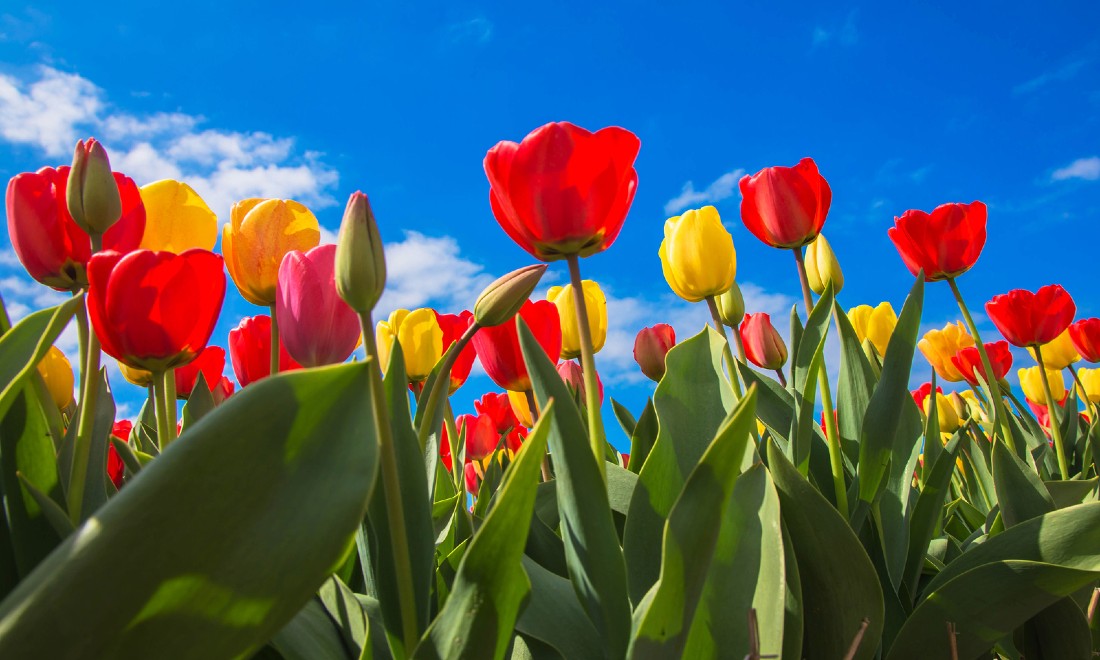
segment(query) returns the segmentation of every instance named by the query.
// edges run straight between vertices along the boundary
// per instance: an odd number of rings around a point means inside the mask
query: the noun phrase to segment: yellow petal
[[[140,188],[140,193],[146,213],[146,226],[140,248],[179,253],[191,248],[213,249],[217,239],[217,216],[194,190],[185,183],[167,179],[149,184]]]

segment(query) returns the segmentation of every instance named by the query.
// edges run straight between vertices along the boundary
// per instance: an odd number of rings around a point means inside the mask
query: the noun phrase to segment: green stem
[[[91,442],[95,419],[95,411],[98,392],[101,347],[98,337],[88,324],[86,300],[79,306],[78,317],[78,334],[82,328],[87,340],[84,345],[85,353],[81,355],[81,396],[77,424],[77,432],[74,437],[73,456],[67,496],[67,502],[70,518],[75,525],[79,525],[82,519],[83,497],[91,455]],[[91,255],[102,250],[102,235],[90,234]]]
[[[174,440],[178,437],[177,430],[178,426],[177,409],[177,393],[174,373],[174,369],[169,369],[165,371],[165,400],[167,408],[167,416],[169,423],[168,436],[170,442]],[[216,384],[208,384],[212,389]]]
[[[452,463],[452,477],[454,481],[456,489],[461,490],[463,482],[463,464],[459,452],[460,449],[459,444],[460,439],[455,417],[453,410],[448,399],[444,404],[444,424],[447,431],[449,449],[451,453]]]
[[[605,451],[606,443],[600,406],[599,387],[588,315],[583,292],[578,256],[574,254],[567,257],[577,318],[578,332],[581,343],[581,364],[586,393],[586,404],[591,447],[602,479],[606,484],[606,467]]]
[[[153,383],[157,425],[157,439],[159,450],[164,451],[174,438],[174,423],[169,414],[169,408],[174,408],[175,401],[168,401],[167,380],[170,371],[159,371],[153,373]]]
[[[723,351],[729,379],[738,402],[744,396],[737,372],[729,341],[714,296],[707,296],[706,300],[716,330],[723,336]],[[740,334],[738,329],[734,328],[731,332],[740,340]],[[740,349],[743,353],[743,345],[739,343]]]
[[[946,278],[977,348],[983,368],[986,382],[992,402],[993,413],[1000,428],[1003,439],[1018,455],[1020,452],[1010,431],[998,381],[995,377],[987,352],[978,332],[977,327],[966,305],[954,277]]]
[[[1082,381],[1080,379],[1075,368],[1071,364],[1066,366],[1070,372],[1078,391],[1078,397],[1083,399],[1087,410],[1091,418],[1090,422],[1096,421],[1097,417],[1095,414],[1100,407],[1093,403],[1089,398]]]
[[[1058,405],[1054,400],[1041,351],[1041,346],[1035,344],[1034,349],[1036,359],[1039,365],[1041,380],[1043,385],[1049,417],[1051,434],[1053,439],[1062,480],[1069,480],[1070,476],[1060,425],[1060,418],[1058,414]]]
[[[848,518],[848,502],[839,432],[834,414],[834,406],[827,371],[823,362],[818,374],[819,389],[822,401],[831,469],[837,508],[843,517]],[[807,315],[811,314],[814,306],[803,255],[801,248],[793,248]]]
[[[539,414],[534,394],[532,390],[528,388],[524,393],[531,417],[532,427],[538,420]],[[544,482],[550,481],[552,477],[549,462],[547,450],[544,450],[544,454],[542,458],[541,467],[541,475]]]
[[[440,397],[448,396],[450,391],[450,383],[449,374],[461,352],[481,327],[475,322],[469,327],[457,341],[453,349],[448,349],[438,375],[425,400],[421,395],[417,403],[418,407],[423,403],[427,410],[434,410]],[[419,444],[422,449],[426,446],[428,436],[435,431],[430,424],[423,423],[418,431]],[[373,335],[373,330],[364,330],[364,337],[370,334],[369,344],[376,346],[376,341]]]
[[[389,410],[386,401],[381,371],[378,367],[378,352],[371,313],[367,311],[359,314],[367,358],[375,363],[369,367],[371,374],[371,403],[373,407],[381,468],[383,492],[387,513],[395,571],[402,630],[401,635],[404,652],[410,655],[419,639],[414,586],[405,516],[400,487],[399,472],[390,422]]]
[[[279,330],[277,321],[275,305],[270,305],[270,366],[269,375],[276,375],[279,371],[280,354],[279,345]],[[367,331],[368,330],[364,330],[364,335]]]
[[[78,305],[76,313],[78,336],[80,379],[80,385],[78,395],[79,401],[83,401],[84,392],[87,382],[87,374],[84,369],[87,363],[89,348],[89,323],[86,305]]]

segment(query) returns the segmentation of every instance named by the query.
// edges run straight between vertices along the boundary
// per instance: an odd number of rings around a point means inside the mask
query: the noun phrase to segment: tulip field
[[[14,252],[31,279],[68,296],[64,303],[0,323],[0,658],[733,658],[1036,659],[1092,658],[1100,646],[1100,372],[1080,365],[1100,362],[1100,318],[1078,319],[1073,298],[1059,285],[1012,290],[1012,269],[981,261],[989,211],[981,201],[945,203],[929,211],[900,209],[886,232],[914,279],[902,306],[841,308],[844,272],[824,234],[833,192],[815,160],[765,168],[740,180],[740,220],[759,242],[737,246],[783,261],[803,297],[784,319],[745,307],[733,239],[714,205],[668,217],[652,244],[672,293],[707,310],[711,323],[681,337],[666,323],[635,329],[634,359],[654,388],[645,406],[629,410],[599,378],[600,351],[608,340],[607,299],[597,282],[583,279],[584,259],[615,247],[638,187],[639,136],[619,126],[590,131],[561,121],[490,148],[484,158],[491,215],[533,264],[498,278],[463,310],[401,309],[375,317],[387,280],[385,235],[400,230],[374,214],[366,194],[350,194],[336,242],[326,244],[312,211],[293,199],[245,199],[234,204],[225,223],[185,181],[138,183],[112,168],[106,147],[93,138],[77,143],[72,163],[19,174],[7,183],[7,227]],[[933,286],[950,292],[959,310],[947,326],[921,333],[925,294]],[[229,285],[257,309],[223,339],[212,337]],[[964,298],[968,270],[1001,268],[1005,292],[987,301]],[[451,396],[466,384],[476,361],[498,388],[464,411]],[[145,405],[131,418],[117,413],[122,388],[141,393]],[[54,344],[70,325],[79,332],[79,354],[66,355]],[[931,364],[933,379],[911,391],[915,360]],[[568,282],[545,290],[539,285],[549,268],[561,269]],[[1000,336],[980,336],[973,314],[982,312]],[[839,364],[826,364],[826,339],[839,344]],[[113,360],[127,382],[107,377]]]

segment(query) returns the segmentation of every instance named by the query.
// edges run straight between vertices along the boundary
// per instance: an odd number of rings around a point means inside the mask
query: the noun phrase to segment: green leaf
[[[439,658],[464,657],[503,658],[521,609],[530,589],[530,583],[520,563],[526,541],[526,534],[533,512],[540,467],[553,417],[553,400],[542,406],[542,417],[532,430],[504,476],[489,514],[471,541],[463,557],[449,597],[417,648],[414,657]]]
[[[358,658],[363,652],[364,647],[369,647],[371,643],[369,622],[367,612],[356,596],[344,582],[334,575],[327,579],[317,594],[320,603],[340,632],[344,642],[353,658]]]
[[[1083,613],[1072,598],[1065,597],[1039,612],[1017,631],[1014,637],[1015,644],[1020,648],[1024,658],[1031,660],[1059,660],[1069,658],[1092,658],[1092,638],[1088,621]]]
[[[902,403],[902,409],[894,443],[895,453],[889,464],[882,494],[873,507],[880,545],[890,587],[896,593],[902,583],[909,545],[912,480],[921,448],[922,428],[919,412],[912,398],[908,396]],[[939,438],[934,435],[932,444],[939,444]]]
[[[797,658],[801,656],[803,642],[804,628],[803,596],[797,559],[789,532],[781,517],[782,544],[785,574],[783,638],[781,657],[790,658]]]
[[[866,413],[877,380],[850,320],[838,303],[834,302],[834,314],[836,318],[841,347],[841,361],[837,389],[837,413],[839,430],[845,455],[854,463],[858,460],[862,421]]]
[[[808,658],[843,658],[865,617],[870,622],[855,658],[874,658],[882,632],[884,621],[884,601],[877,574],[864,548],[847,523],[813,486],[806,481],[775,446],[769,443],[768,452],[769,467],[779,494],[782,515],[796,555],[803,602],[804,633],[802,654]]]
[[[200,371],[191,394],[182,408],[181,421],[181,429],[185,432],[188,428],[214,409],[215,403],[210,387],[205,381],[205,377]]]
[[[1097,487],[1100,482],[1100,477],[1094,477],[1088,480],[1052,481],[1043,482],[1044,486],[1050,495],[1055,507],[1060,509],[1086,502],[1097,501]]]
[[[631,435],[630,457],[627,468],[633,473],[638,474],[647,458],[658,435],[658,420],[652,398],[650,398]]]
[[[695,467],[733,406],[733,394],[722,367],[724,341],[720,335],[708,327],[695,336],[674,346],[666,356],[666,373],[656,388],[653,401],[659,423],[659,432],[648,457],[639,474],[624,532],[623,550],[626,556],[631,598],[637,603],[658,579],[661,563],[661,552],[665,521],[680,494],[687,477]]]
[[[612,397],[610,399],[615,416],[627,437],[632,438],[634,431],[636,427],[637,421],[629,410],[624,405],[617,401]]]
[[[0,336],[0,418],[4,417],[7,411],[21,392],[27,378],[36,368],[80,306],[84,304],[84,295],[80,294],[60,305],[32,313]]]
[[[345,659],[354,660],[358,655],[352,656],[344,644],[340,634],[333,622],[317,599],[311,599],[294,617],[290,622],[271,638],[269,645],[277,651],[284,660],[311,660],[318,658],[333,660]]]
[[[75,528],[66,511],[54,500],[31,483],[21,474],[17,473],[20,483],[32,497],[41,509],[43,515],[53,528],[57,535],[58,539],[64,539],[73,532]]]
[[[1055,510],[1055,505],[1049,493],[1037,474],[1033,471],[1010,449],[1005,446],[1003,442],[996,442],[992,452],[992,473],[1001,515],[1007,528],[1019,523]]]
[[[18,657],[31,648],[44,657],[236,657],[255,649],[292,619],[344,556],[363,513],[375,472],[376,443],[371,434],[368,364],[354,363],[277,375],[250,386],[220,406],[146,468],[60,546],[0,604],[0,657]],[[109,606],[89,607],[89,603],[102,603],[109,593]]]
[[[927,472],[924,486],[919,495],[910,520],[910,531],[904,575],[904,582],[910,595],[916,598],[918,581],[930,543],[942,519],[945,499],[948,493],[951,477],[955,469],[960,443],[956,435],[940,453],[935,463]]]
[[[112,391],[108,383],[106,369],[101,367],[94,411],[94,416],[87,470],[84,481],[84,493],[82,501],[81,521],[85,521],[93,515],[97,509],[107,502],[110,493],[114,493],[115,489],[108,477],[106,470],[109,442],[116,412]],[[70,489],[73,478],[70,474]]]
[[[833,302],[832,284],[830,282],[811,312],[792,359],[791,391],[793,395],[795,424],[792,430],[788,455],[802,474],[808,474],[815,413],[815,403],[819,373],[823,366],[823,354]]]
[[[674,657],[682,655],[703,590],[728,506],[755,420],[755,389],[750,389],[724,422],[696,467],[689,475],[681,494],[670,512],[665,526],[660,577],[636,608],[634,615],[634,632],[628,656],[636,658]]]
[[[516,624],[516,631],[549,645],[563,658],[571,660],[596,660],[604,657],[601,650],[603,643],[574,594],[573,588],[568,580],[551,572],[525,555],[521,562],[531,583],[530,599]]]
[[[923,303],[924,279],[918,276],[904,305],[897,324],[888,344],[881,376],[870,401],[861,428],[858,470],[859,499],[868,504],[873,502],[877,496],[889,463],[896,450],[894,446],[905,400],[911,397],[908,387]]]
[[[615,530],[606,488],[588,442],[584,423],[555,367],[523,321],[517,317],[519,339],[538,404],[544,408],[552,398],[556,403],[551,417],[550,439],[556,482],[556,495],[569,574],[577,596],[603,641],[605,653],[612,657],[620,657],[625,653],[630,633],[630,605],[626,585],[626,570],[618,536]]]

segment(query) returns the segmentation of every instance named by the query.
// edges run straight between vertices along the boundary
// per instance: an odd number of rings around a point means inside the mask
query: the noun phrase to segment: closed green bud
[[[101,235],[120,219],[122,211],[121,199],[117,183],[112,172],[107,153],[100,143],[92,138],[86,142],[78,140],[67,184],[66,197],[68,209],[75,222],[90,235]]]
[[[734,282],[730,288],[716,298],[719,315],[725,325],[735,328],[738,328],[745,315],[745,306],[742,294],[736,282]]]
[[[485,288],[476,301],[474,311],[475,320],[481,327],[489,327],[499,325],[512,319],[523,304],[531,295],[547,268],[547,264],[535,264],[518,269],[501,277]]]
[[[345,302],[358,313],[366,313],[372,310],[382,295],[386,279],[386,266],[382,240],[367,196],[358,190],[350,196],[344,214],[338,236],[335,258],[335,280],[338,293]]]

